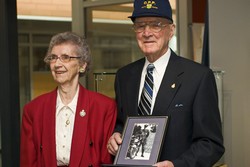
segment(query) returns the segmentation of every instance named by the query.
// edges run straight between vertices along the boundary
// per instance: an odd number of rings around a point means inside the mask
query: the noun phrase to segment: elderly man
[[[168,46],[169,42],[174,35],[175,27],[172,17],[172,10],[168,0],[156,0],[152,1],[142,0],[134,0],[134,12],[130,17],[133,22],[133,26],[138,44],[145,57],[126,66],[118,70],[116,77],[115,84],[116,97],[118,108],[118,116],[115,131],[110,138],[107,146],[110,153],[114,155],[117,153],[118,147],[122,142],[121,133],[127,116],[150,115],[166,115],[170,117],[159,162],[153,165],[160,167],[210,167],[220,159],[224,152],[222,132],[220,116],[218,106],[218,98],[216,84],[212,70],[199,64],[176,55]]]

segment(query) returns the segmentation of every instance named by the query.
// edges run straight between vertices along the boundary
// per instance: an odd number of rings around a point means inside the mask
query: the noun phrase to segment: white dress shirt
[[[79,87],[78,85],[77,91],[73,99],[68,105],[64,105],[59,94],[59,91],[57,91],[57,95],[56,114],[56,152],[57,162],[57,166],[69,165],[70,158],[71,144],[73,132],[74,123],[76,110],[77,102],[79,91]]]
[[[153,90],[153,94],[151,108],[151,115],[154,107],[156,97],[162,81],[166,68],[168,64],[171,52],[171,51],[169,48],[168,51],[162,56],[159,59],[152,63],[150,64],[154,64],[155,67],[153,71],[154,85]],[[145,58],[146,59],[145,62],[142,72],[140,86],[139,96],[138,100],[138,104],[139,104],[141,96],[141,93],[144,86],[145,78],[147,71],[147,66],[151,63]]]

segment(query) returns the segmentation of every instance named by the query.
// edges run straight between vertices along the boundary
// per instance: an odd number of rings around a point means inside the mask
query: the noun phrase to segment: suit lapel
[[[78,167],[80,164],[80,162],[84,153],[84,149],[86,138],[88,127],[89,110],[88,93],[80,84],[79,89],[79,95],[77,105],[75,118],[74,129],[72,140],[71,150],[70,161],[70,166],[73,167]],[[86,113],[85,114],[85,115],[82,114]]]
[[[171,56],[167,67],[157,95],[154,107],[153,114],[154,115],[168,115],[169,113],[168,109],[171,103],[175,96],[181,85],[181,81],[180,77],[183,73],[183,71],[180,65],[178,65],[178,61],[179,57],[175,54],[172,51]],[[167,114],[166,112],[167,110]]]
[[[130,69],[129,77],[130,77],[128,81],[132,81],[131,82],[127,82],[127,86],[129,86],[124,90],[127,90],[126,94],[127,93],[131,93],[126,97],[130,97],[130,98],[127,105],[130,106],[128,111],[130,116],[137,116],[138,114],[138,100],[140,97],[139,92],[141,76],[142,71],[145,61],[145,59],[142,59],[138,61],[134,67]]]

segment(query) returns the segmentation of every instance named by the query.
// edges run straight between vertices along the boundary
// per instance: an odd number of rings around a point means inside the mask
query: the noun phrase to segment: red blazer
[[[84,167],[91,166],[96,167],[103,163],[107,164],[112,163],[112,157],[108,152],[106,146],[108,139],[112,134],[116,119],[116,106],[115,101],[107,97],[97,93],[89,91],[80,85],[78,101],[76,111],[74,129],[72,141],[70,160],[70,167]],[[22,121],[20,156],[20,167],[56,167],[56,154],[55,131],[55,120],[57,89],[51,92],[40,96],[24,106]],[[85,111],[86,115],[82,117],[79,113],[83,110]]]

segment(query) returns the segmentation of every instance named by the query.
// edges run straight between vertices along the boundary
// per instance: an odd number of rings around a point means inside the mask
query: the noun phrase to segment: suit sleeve
[[[213,73],[210,69],[202,78],[200,83],[194,100],[193,107],[193,124],[192,143],[189,149],[185,152],[177,159],[173,161],[175,167],[182,167],[186,166],[191,167],[210,167],[217,162],[219,158],[223,155],[224,151],[222,132],[221,121],[218,106],[218,98],[216,85]]]
[[[118,112],[117,117],[115,129],[115,130],[113,131],[118,132],[122,134],[123,129],[125,122],[127,113],[123,113],[127,111],[124,111],[122,110],[123,106],[122,108],[121,95],[120,90],[119,75],[119,71],[116,75],[115,82],[115,92],[116,98],[117,108]]]

